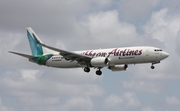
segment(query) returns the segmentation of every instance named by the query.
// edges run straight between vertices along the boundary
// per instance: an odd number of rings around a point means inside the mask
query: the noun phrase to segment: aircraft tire
[[[156,67],[152,66],[151,65],[151,69],[154,69]]]
[[[90,68],[89,67],[85,67],[84,70],[84,72],[88,72],[86,73],[90,72]]]
[[[102,75],[102,71],[101,70],[97,70],[96,73],[96,75],[100,75],[98,76]]]

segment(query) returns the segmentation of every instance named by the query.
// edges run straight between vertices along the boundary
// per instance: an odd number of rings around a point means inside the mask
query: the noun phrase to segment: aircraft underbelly
[[[143,59],[137,56],[118,56],[120,57],[113,58],[111,59],[111,63],[115,65],[118,64],[131,64],[142,63],[145,61]]]
[[[64,68],[75,68],[80,67],[76,61],[71,61],[73,62],[65,60],[58,61],[54,61],[50,60],[46,62],[46,65],[51,67]]]

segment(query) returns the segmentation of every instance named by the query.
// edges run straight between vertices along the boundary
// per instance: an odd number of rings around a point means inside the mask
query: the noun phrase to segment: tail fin
[[[33,56],[41,56],[45,54],[50,54],[55,52],[53,51],[48,49],[44,47],[43,47],[37,43],[42,43],[42,42],[36,34],[31,27],[27,27],[26,29],[27,31],[27,35],[29,42],[31,50]]]

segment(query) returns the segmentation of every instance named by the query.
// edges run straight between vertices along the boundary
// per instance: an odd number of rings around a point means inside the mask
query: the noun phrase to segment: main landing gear
[[[96,75],[100,75],[98,76],[102,75],[102,72],[99,68],[96,72]]]
[[[90,72],[90,68],[89,67],[85,67],[84,69],[84,73],[85,72],[89,73]]]
[[[100,75],[98,76],[102,75],[102,72],[99,67],[97,71],[96,70],[96,75]],[[88,72],[90,72],[90,68],[88,67],[84,67],[84,72],[90,73]]]

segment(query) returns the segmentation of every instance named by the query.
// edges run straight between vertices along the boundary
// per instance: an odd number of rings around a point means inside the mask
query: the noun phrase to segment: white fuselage
[[[168,53],[165,52],[160,49],[159,48],[146,46],[132,47],[113,48],[103,49],[92,50],[76,51],[72,52],[57,48],[44,44],[35,33],[32,29],[31,27],[27,27],[27,37],[29,41],[30,46],[32,55],[25,54],[17,52],[11,51],[8,52],[27,58],[32,62],[41,65],[45,65],[50,67],[63,68],[74,68],[83,67],[85,73],[86,72],[90,72],[90,68],[92,67],[96,69],[96,73],[97,75],[101,75],[102,73],[101,69],[106,66],[109,70],[114,71],[122,71],[127,69],[129,64],[152,63],[151,68],[152,69],[156,68],[153,65],[158,63],[169,56]]]
[[[146,47],[140,46],[142,47],[132,47],[114,48],[104,49],[90,50],[78,51],[74,51],[74,53],[76,53],[91,57],[95,58],[96,57],[108,57],[109,61],[110,59],[108,66],[111,66],[125,64],[132,64],[149,63],[154,63],[159,62],[167,57],[168,57],[168,53],[167,53],[163,51],[158,48],[154,47],[150,47],[144,46]],[[76,61],[72,61],[67,59],[69,58],[65,58],[57,53],[56,52],[47,62],[46,60],[46,65],[51,67],[64,68],[74,68],[81,67],[83,66],[77,63],[79,62]]]

